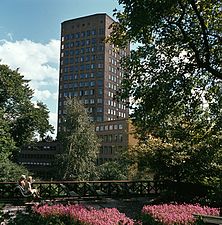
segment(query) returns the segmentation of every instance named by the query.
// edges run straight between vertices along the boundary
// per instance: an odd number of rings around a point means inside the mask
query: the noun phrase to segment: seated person
[[[18,183],[24,190],[26,183],[26,176],[25,175],[21,175],[20,179],[19,179]]]
[[[30,193],[35,197],[40,198],[39,194],[37,189],[32,188],[31,183],[32,185],[33,179],[32,181],[32,176],[29,176],[25,182],[25,186],[24,189],[29,193]]]

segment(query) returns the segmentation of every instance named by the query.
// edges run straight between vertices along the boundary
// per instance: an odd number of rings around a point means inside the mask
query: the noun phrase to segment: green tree
[[[221,170],[221,150],[222,94],[222,69],[221,64],[222,47],[221,43],[222,33],[222,15],[221,11],[222,5],[221,1],[171,0],[158,1],[142,0],[118,0],[123,6],[123,12],[114,12],[119,22],[112,25],[113,30],[109,39],[117,48],[124,47],[129,41],[139,44],[131,53],[129,57],[122,59],[121,65],[125,71],[123,83],[117,97],[123,100],[132,99],[129,105],[132,110],[131,117],[136,128],[138,135],[142,142],[146,144],[146,160],[142,156],[145,151],[137,152],[139,166],[143,165],[150,166],[156,174],[178,179],[194,180],[198,177],[203,180],[210,176],[222,177]],[[159,141],[161,145],[152,145],[152,138]]]
[[[32,102],[33,92],[28,85],[28,81],[16,70],[12,70],[6,65],[0,65],[0,172],[0,181],[7,181],[11,180],[15,181],[21,174],[27,174],[27,170],[12,161],[15,161],[15,157],[22,145],[29,143],[38,132],[42,138],[49,131],[53,131],[52,127],[48,121],[48,114],[49,112],[47,108],[43,103],[39,102],[37,104],[37,108]]]
[[[5,119],[4,118],[4,112],[1,108],[0,111],[0,181],[17,181],[21,175],[22,174],[28,174],[27,170],[23,167],[11,161],[13,154],[16,150],[17,148],[15,145],[15,143],[12,138],[10,133],[10,129],[9,125]]]
[[[109,161],[104,163],[99,166],[98,167],[98,178],[101,180],[126,180],[127,178],[127,167],[118,161]]]
[[[47,107],[44,103],[38,101],[34,111],[36,119],[36,123],[35,126],[36,130],[39,135],[41,140],[48,138],[47,131],[52,133],[54,132],[54,128],[53,127],[49,122],[49,111]]]
[[[98,154],[99,144],[99,140],[96,134],[94,125],[90,122],[89,117],[86,110],[82,104],[76,98],[66,99],[66,105],[65,109],[66,113],[63,119],[63,129],[58,136],[58,140],[62,143],[64,149],[62,154],[58,158],[59,165],[60,171],[60,178],[66,179],[79,180],[87,180],[95,178],[96,170],[96,161]]]
[[[10,133],[9,132],[9,127],[7,123],[4,119],[3,114],[4,116],[3,110],[0,109],[0,143],[0,161],[2,161],[9,158],[15,150],[16,148],[15,143],[11,137]]]
[[[32,102],[33,92],[30,88],[28,84],[29,81],[25,80],[23,76],[16,70],[12,70],[6,65],[0,65],[0,108],[3,112],[3,117],[7,124],[9,128],[9,132],[16,146],[19,147],[31,141],[35,134],[39,132],[40,136],[43,137],[48,131],[53,132],[53,128],[48,121],[48,114],[49,112],[47,108],[43,103],[39,102],[37,104],[37,108]]]

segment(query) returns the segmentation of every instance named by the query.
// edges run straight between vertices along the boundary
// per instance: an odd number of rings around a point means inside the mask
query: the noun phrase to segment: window
[[[103,84],[103,80],[98,80],[97,82],[98,86],[102,86]]]
[[[94,104],[95,102],[95,100],[94,99],[90,99],[89,103],[90,101],[90,104]]]
[[[83,32],[85,31],[81,32],[81,37],[85,37],[85,32]]]
[[[95,81],[91,81],[90,84],[91,88],[93,86],[95,86]]]
[[[103,89],[102,88],[98,88],[98,95],[102,95],[103,93]]]
[[[82,79],[85,78],[85,74],[80,74],[80,78]]]
[[[85,60],[87,63],[90,59],[90,56],[88,54],[85,58]]]
[[[80,46],[80,42],[78,41],[76,41],[75,44],[76,47]]]
[[[80,37],[80,33],[76,33],[75,36],[75,38],[79,38]]]
[[[96,30],[92,30],[91,33],[92,35],[96,35]]]
[[[103,110],[102,107],[98,107],[97,110],[97,112],[102,113]]]
[[[97,116],[96,118],[97,122],[102,122],[102,118],[103,120],[102,116]]]
[[[95,46],[91,48],[91,52],[95,52],[96,48]]]
[[[91,42],[92,40],[92,44],[96,44],[96,38],[92,38]]]
[[[84,54],[85,49],[83,48],[81,48],[80,53],[83,54]]]
[[[102,104],[103,103],[103,99],[102,98],[98,98],[97,101],[98,104]]]
[[[92,90],[89,90],[89,95],[94,95],[94,89],[90,89]]]
[[[81,42],[81,46],[84,46],[85,44],[85,40],[82,40]]]

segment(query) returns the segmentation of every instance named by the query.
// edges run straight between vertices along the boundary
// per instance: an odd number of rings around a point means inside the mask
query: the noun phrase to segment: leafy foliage
[[[132,99],[129,105],[132,110],[131,116],[139,137],[144,146],[140,146],[135,152],[131,152],[131,158],[138,167],[139,172],[145,168],[155,173],[157,177],[165,177],[178,180],[189,180],[193,182],[199,179],[203,181],[207,179],[222,178],[222,154],[221,150],[222,138],[221,132],[222,112],[222,88],[222,70],[221,63],[222,47],[221,43],[222,27],[221,1],[171,0],[172,1],[118,0],[123,6],[123,12],[114,12],[119,22],[112,25],[113,30],[109,39],[117,48],[126,46],[129,41],[137,44],[136,49],[131,51],[131,55],[123,59],[121,65],[125,71],[121,89],[117,97],[123,100]]]
[[[58,160],[59,166],[61,170],[61,177],[65,179],[84,180],[88,180],[95,176],[95,168],[96,162],[99,146],[99,140],[95,132],[94,125],[90,122],[89,117],[83,105],[75,98],[67,99],[65,108],[66,112],[63,119],[64,122],[63,125],[64,130],[58,135],[58,139],[62,144],[64,148],[64,152],[60,155]]]
[[[48,119],[49,118],[48,114],[49,112],[46,106],[42,103],[38,102],[36,107],[32,102],[33,92],[28,85],[28,81],[16,70],[12,70],[6,65],[0,65],[0,108],[3,113],[3,117],[10,129],[9,131],[17,147],[21,147],[22,145],[31,141],[34,136],[35,132],[39,132],[42,138],[48,131],[53,132],[53,127],[49,124]]]
[[[27,169],[22,166],[18,165],[17,163],[13,163],[12,161],[7,158],[5,159],[0,159],[0,181],[3,182],[7,182],[11,181],[13,182],[18,181],[21,176],[21,174],[30,174]]]
[[[49,123],[48,118],[49,111],[44,103],[38,102],[36,107],[32,102],[33,92],[28,85],[28,81],[16,70],[12,70],[6,65],[0,65],[0,166],[1,180],[7,181],[11,180],[15,181],[21,174],[27,173],[26,169],[12,162],[15,161],[16,154],[24,144],[31,142],[36,132],[43,138],[48,131],[53,132],[53,127]]]
[[[104,163],[99,166],[98,167],[98,178],[101,180],[126,180],[127,178],[127,173],[126,166],[123,165],[117,161],[109,161]]]

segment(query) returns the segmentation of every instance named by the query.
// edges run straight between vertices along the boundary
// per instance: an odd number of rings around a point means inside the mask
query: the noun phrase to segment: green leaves
[[[63,119],[64,123],[62,124],[63,130],[59,135],[59,140],[62,144],[64,148],[64,152],[59,156],[58,162],[61,168],[60,172],[60,176],[64,179],[79,180],[87,180],[92,179],[95,175],[95,168],[96,162],[99,146],[99,141],[95,131],[94,125],[90,122],[89,117],[83,105],[75,98],[67,99],[66,104],[66,113]]]
[[[43,103],[39,102],[37,103],[37,107],[35,107],[31,100],[33,96],[33,90],[30,89],[28,82],[17,70],[11,70],[8,66],[4,65],[0,65],[0,108],[3,113],[3,119],[7,125],[9,130],[8,131],[16,146],[19,147],[31,141],[34,136],[35,132],[39,132],[42,139],[48,131],[53,133],[53,129],[49,122],[49,112],[47,108]]]
[[[141,143],[145,143],[145,151],[138,147],[137,155],[134,159],[139,171],[150,168],[156,175],[178,180],[194,180],[198,177],[201,181],[210,176],[221,176],[221,171],[217,165],[222,165],[221,156],[222,137],[221,133],[222,99],[221,95],[222,77],[222,68],[221,63],[222,47],[221,43],[222,31],[221,23],[222,19],[221,9],[222,5],[221,1],[173,0],[169,1],[131,0],[127,1],[123,0],[119,1],[123,6],[123,12],[116,12],[116,16],[120,23],[115,25],[109,40],[117,46],[124,47],[129,41],[139,44],[128,57],[122,59],[121,65],[125,72],[124,77],[118,97],[122,100],[133,99],[130,103],[131,116]],[[158,141],[158,145],[153,144],[153,140]]]

